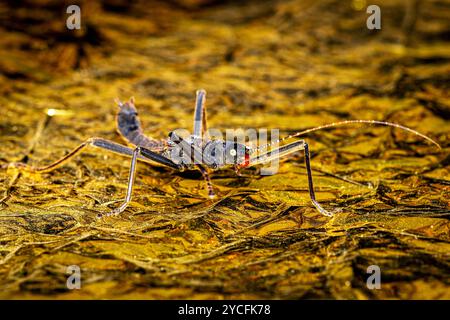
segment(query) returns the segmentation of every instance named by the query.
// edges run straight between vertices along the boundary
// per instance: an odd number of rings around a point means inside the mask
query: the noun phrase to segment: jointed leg
[[[99,138],[90,138],[81,144],[66,155],[54,162],[48,165],[44,166],[36,167],[28,165],[24,163],[17,162],[8,164],[3,167],[13,167],[18,168],[25,171],[32,172],[36,172],[40,173],[49,172],[59,167],[64,164],[75,156],[80,153],[88,146],[94,146],[106,150],[111,151],[118,154],[128,156],[132,156],[133,152],[133,149],[127,147],[111,141],[105,139]],[[149,161],[144,157],[139,155],[139,159]]]
[[[205,138],[208,128],[207,123],[207,119],[206,106],[207,105],[203,104],[203,108],[202,115],[203,113],[202,120],[202,137]],[[206,91],[205,94],[206,96]]]
[[[193,134],[194,136],[203,137],[207,129],[206,106],[205,108],[206,91],[202,89],[196,92],[196,103],[194,117],[194,130]]]
[[[317,201],[315,197],[315,194],[313,184],[312,173],[310,163],[310,158],[309,147],[307,143],[305,141],[304,145],[305,159],[305,163],[307,172],[310,198],[313,204],[319,212],[326,216],[330,216],[334,215],[330,212],[324,209]]]
[[[137,159],[139,155],[141,150],[138,146],[133,152],[130,168],[126,195],[125,200],[119,207],[113,210],[108,213],[102,214],[98,214],[98,218],[100,218],[104,216],[109,216],[118,214],[124,211],[128,205],[131,200],[133,186],[134,186],[135,177],[136,171],[136,167]]]
[[[308,182],[308,186],[310,198],[313,204],[319,212],[326,216],[332,216],[333,214],[322,207],[316,200],[315,195],[313,183],[312,174],[310,163],[310,156],[308,144],[304,140],[300,140],[284,146],[280,147],[276,149],[250,159],[248,166],[252,166],[258,164],[267,163],[273,160],[287,155],[301,150],[305,150],[305,163],[307,172]]]
[[[131,200],[132,192],[135,180],[137,161],[141,155],[147,158],[164,165],[169,166],[175,169],[180,169],[180,167],[168,159],[159,154],[145,148],[141,147],[136,147],[133,152],[130,166],[128,182],[126,195],[125,200],[119,207],[115,209],[108,213],[98,215],[99,218],[106,216],[116,215],[124,211],[127,207]]]
[[[199,165],[197,165],[197,166],[202,174],[203,177],[207,185],[208,191],[208,195],[211,199],[215,197],[215,195],[212,184],[210,178],[210,177],[207,171],[203,166]]]
[[[99,217],[106,215],[108,216],[120,213],[124,211],[131,200],[132,191],[135,179],[136,165],[138,159],[146,161],[151,161],[159,163],[163,165],[171,167],[178,170],[181,167],[165,157],[146,148],[138,147],[134,150],[111,141],[100,138],[90,138],[81,144],[76,148],[60,159],[49,165],[40,167],[35,167],[22,163],[12,163],[7,166],[10,167],[14,167],[31,172],[48,172],[53,170],[62,165],[79,153],[86,147],[90,145],[97,147],[123,155],[130,156],[132,157],[131,162],[126,197],[122,205],[108,213],[104,214],[99,214]]]

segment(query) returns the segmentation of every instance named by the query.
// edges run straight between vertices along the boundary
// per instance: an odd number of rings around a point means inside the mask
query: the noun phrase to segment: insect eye
[[[232,156],[236,156],[237,152],[235,149],[231,149],[230,151],[230,155]]]

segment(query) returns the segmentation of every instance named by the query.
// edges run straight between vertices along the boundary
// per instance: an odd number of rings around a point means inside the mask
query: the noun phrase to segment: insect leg
[[[54,162],[48,165],[44,166],[31,166],[20,162],[10,163],[2,167],[14,167],[25,171],[32,172],[49,172],[55,169],[64,164],[75,156],[80,153],[88,146],[92,146],[100,148],[106,150],[111,151],[118,154],[128,156],[132,156],[133,152],[132,149],[114,142],[101,138],[94,137],[87,140],[82,143],[66,155]],[[147,160],[142,156],[138,157],[142,160]]]
[[[310,162],[310,158],[309,147],[307,143],[303,140],[298,141],[294,142],[270,151],[261,155],[251,158],[246,166],[252,166],[258,164],[266,163],[276,159],[301,150],[304,150],[305,154],[305,162],[308,180],[308,186],[310,198],[313,204],[319,212],[326,216],[332,217],[333,213],[328,211],[322,207],[316,199],[314,189],[313,183],[312,172]]]
[[[321,206],[317,201],[315,197],[315,194],[313,185],[312,172],[310,164],[310,155],[308,143],[304,142],[305,162],[307,172],[310,198],[313,204],[319,212],[326,216],[330,216],[329,217],[333,216],[333,213],[328,211]]]
[[[208,191],[208,195],[211,199],[215,197],[214,189],[213,188],[209,174],[207,170],[201,165],[197,165],[197,166],[202,174],[203,177],[207,185]]]
[[[171,167],[175,169],[181,169],[181,166],[174,163],[170,160],[161,155],[150,150],[142,147],[136,147],[132,153],[132,156],[129,173],[126,196],[124,201],[118,208],[114,209],[108,213],[100,214],[99,213],[98,218],[106,216],[116,215],[124,211],[127,207],[131,200],[132,192],[135,180],[137,161],[139,156],[141,155],[145,158],[151,159],[151,160],[167,166]]]
[[[108,213],[102,214],[98,214],[97,217],[100,218],[104,216],[109,216],[118,214],[124,211],[128,205],[131,200],[133,186],[134,186],[135,177],[136,169],[136,164],[138,156],[139,155],[141,150],[140,147],[136,147],[133,152],[130,168],[126,196],[125,201],[117,208],[113,210]]]
[[[194,117],[194,129],[193,134],[194,136],[203,137],[204,134],[207,130],[206,107],[205,108],[206,91],[202,89],[196,92],[196,103]]]

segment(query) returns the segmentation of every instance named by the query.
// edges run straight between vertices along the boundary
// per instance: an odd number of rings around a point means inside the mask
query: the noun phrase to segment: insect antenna
[[[263,145],[256,148],[252,149],[252,152],[259,151],[269,148],[272,144],[278,144],[286,140],[304,135],[308,133],[328,128],[340,126],[348,124],[356,124],[360,123],[381,125],[386,126],[398,128],[409,132],[421,137],[435,145],[439,150],[442,147],[436,141],[429,137],[417,131],[399,124],[384,121],[370,120],[346,120],[344,121],[336,122],[319,126],[301,131],[294,134],[289,135],[281,139],[279,139],[274,142]]]

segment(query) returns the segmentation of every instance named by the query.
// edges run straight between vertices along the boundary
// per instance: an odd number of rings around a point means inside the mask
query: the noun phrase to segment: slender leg
[[[196,103],[194,117],[194,130],[193,135],[199,137],[203,137],[203,136],[207,130],[206,107],[205,108],[206,91],[202,89],[196,92]]]
[[[321,206],[316,199],[314,189],[313,183],[312,174],[310,163],[310,156],[308,144],[304,140],[300,140],[290,144],[280,147],[276,149],[255,157],[251,158],[246,166],[252,166],[258,164],[266,163],[271,161],[274,159],[279,158],[298,151],[303,150],[305,151],[305,162],[308,180],[308,186],[310,198],[313,204],[319,212],[326,216],[330,217],[334,214],[328,211]]]
[[[130,166],[128,182],[126,196],[124,202],[117,208],[107,213],[102,214],[98,214],[98,218],[106,216],[116,215],[124,211],[127,207],[131,200],[133,188],[135,180],[137,161],[140,155],[150,159],[164,165],[169,166],[175,169],[181,169],[181,167],[177,165],[170,160],[157,153],[142,147],[136,147],[133,152]]]
[[[202,174],[203,177],[207,185],[208,191],[208,195],[211,199],[215,198],[215,194],[214,191],[210,178],[208,171],[202,166],[201,165],[197,165],[197,166]]]
[[[81,144],[66,155],[54,162],[48,165],[44,166],[36,167],[28,165],[24,163],[19,162],[6,164],[2,168],[12,167],[31,172],[49,172],[59,167],[64,164],[75,156],[80,153],[88,146],[94,146],[106,150],[111,151],[118,154],[128,156],[132,156],[133,152],[133,149],[127,147],[111,141],[105,139],[99,138],[90,138]],[[149,159],[140,155],[139,156],[139,160],[145,160],[149,161]]]
[[[136,170],[136,166],[138,155],[139,155],[141,150],[140,147],[136,147],[133,152],[130,168],[126,195],[125,200],[119,207],[109,212],[110,213],[98,214],[97,217],[100,218],[106,216],[116,215],[124,211],[128,205],[131,200],[132,192],[133,187],[134,185]]]
[[[305,163],[307,172],[310,198],[313,204],[319,212],[326,216],[330,217],[334,214],[324,209],[317,201],[315,197],[315,194],[313,184],[312,173],[310,163],[310,158],[309,147],[307,143],[305,141],[304,145],[305,157]]]
[[[106,214],[100,214],[97,216],[101,217],[105,215],[108,216],[120,213],[124,211],[131,200],[132,191],[135,179],[136,165],[137,160],[152,161],[176,169],[181,169],[181,166],[176,164],[169,159],[157,153],[142,147],[137,147],[133,150],[129,148],[105,139],[99,138],[90,138],[81,144],[65,156],[51,164],[46,166],[38,167],[29,166],[23,163],[12,163],[7,166],[10,167],[15,167],[25,171],[36,172],[48,172],[53,170],[62,165],[79,153],[86,147],[90,145],[97,147],[123,155],[132,156],[127,191],[125,200],[120,207],[117,208]]]
[[[207,123],[207,119],[206,106],[207,105],[203,104],[203,109],[202,126],[202,137],[205,138],[208,128]],[[206,91],[205,94],[206,96]]]

